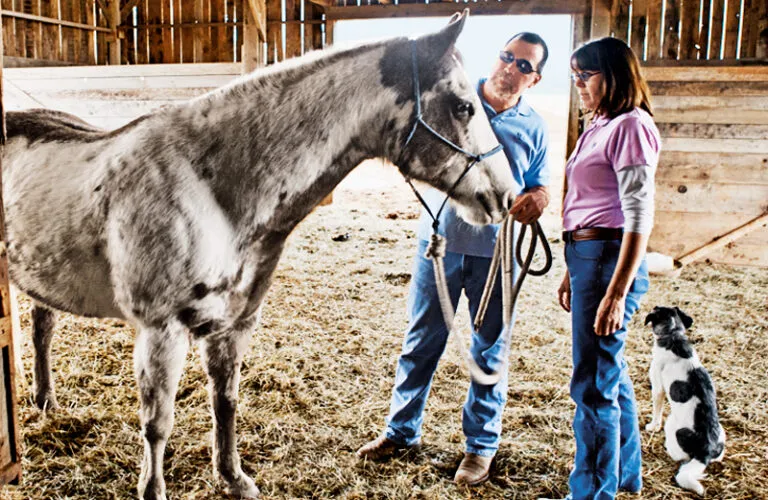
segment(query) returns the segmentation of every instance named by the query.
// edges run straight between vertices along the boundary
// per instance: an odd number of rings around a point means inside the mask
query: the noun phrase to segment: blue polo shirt
[[[547,162],[548,132],[543,118],[532,109],[522,97],[516,106],[497,114],[484,99],[480,90],[485,78],[478,83],[477,90],[485,112],[510,164],[516,195],[534,186],[547,186],[549,182],[549,169]],[[447,251],[468,255],[483,257],[492,257],[499,225],[474,226],[461,219],[449,202],[443,210],[439,219],[439,233],[447,238]],[[432,232],[432,221],[426,210],[422,209],[417,233],[419,238],[429,242]],[[425,193],[424,199],[435,214],[446,195],[435,189],[430,189]]]

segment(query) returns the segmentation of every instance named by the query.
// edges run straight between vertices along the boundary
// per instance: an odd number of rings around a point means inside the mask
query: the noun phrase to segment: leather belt
[[[623,228],[598,228],[585,228],[572,231],[564,231],[562,235],[564,242],[569,243],[577,241],[600,240],[621,240],[623,235]]]

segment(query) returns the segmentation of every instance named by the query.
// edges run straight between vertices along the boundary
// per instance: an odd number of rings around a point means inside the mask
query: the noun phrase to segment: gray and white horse
[[[140,498],[164,499],[163,454],[173,424],[175,395],[190,341],[199,341],[211,396],[214,425],[213,465],[228,492],[247,499],[259,495],[253,480],[243,472],[236,446],[235,420],[240,366],[286,239],[298,223],[362,160],[377,157],[396,162],[403,174],[448,192],[469,162],[467,156],[438,140],[422,125],[403,148],[416,119],[414,68],[418,68],[421,104],[425,121],[461,148],[480,154],[498,145],[471,83],[466,78],[454,46],[467,14],[440,31],[411,41],[401,38],[312,54],[256,72],[197,99],[149,114],[113,132],[99,130],[70,115],[42,110],[7,113],[8,140],[2,162],[10,272],[15,285],[34,299],[35,401],[42,408],[57,407],[50,370],[50,348],[54,309],[85,316],[125,318],[137,331],[134,360],[140,395],[140,418],[145,449],[138,487]],[[458,184],[452,196],[467,220],[480,224],[501,221],[512,182],[509,166],[502,153],[480,161]],[[418,55],[412,64],[412,45]]]

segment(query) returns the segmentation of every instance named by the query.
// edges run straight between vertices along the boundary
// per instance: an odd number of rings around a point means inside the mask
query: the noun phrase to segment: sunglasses
[[[571,73],[571,78],[574,84],[580,81],[585,84],[586,84],[589,79],[593,76],[600,73],[599,71],[590,72],[588,71],[584,71],[578,72]]]
[[[518,59],[511,53],[507,51],[502,51],[499,53],[499,57],[504,63],[509,64],[515,62],[518,69],[521,73],[526,75],[532,73],[539,73],[535,70],[530,62],[524,59]]]

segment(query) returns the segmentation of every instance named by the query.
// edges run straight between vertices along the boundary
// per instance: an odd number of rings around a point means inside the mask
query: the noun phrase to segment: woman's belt
[[[571,231],[566,231],[562,232],[563,242],[570,243],[578,241],[599,240],[622,240],[623,230],[622,228],[598,228],[584,228]]]

